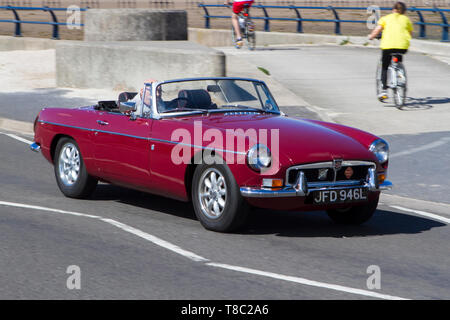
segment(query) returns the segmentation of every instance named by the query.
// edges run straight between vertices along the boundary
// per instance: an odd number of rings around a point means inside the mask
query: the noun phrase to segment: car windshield
[[[275,101],[264,83],[257,81],[234,79],[203,79],[201,80],[192,80],[169,82],[160,84],[156,89],[156,104],[158,113],[173,113],[190,111],[205,112],[219,112],[227,110],[242,110],[258,112],[264,112],[279,113],[279,109]]]

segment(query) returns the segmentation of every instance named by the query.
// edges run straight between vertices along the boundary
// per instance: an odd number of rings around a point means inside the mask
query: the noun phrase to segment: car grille
[[[327,166],[320,168],[300,168],[292,167],[288,169],[287,178],[287,185],[294,185],[298,176],[299,171],[303,171],[305,175],[306,180],[308,183],[315,182],[329,182],[350,181],[365,180],[367,176],[369,168],[374,167],[374,165],[344,165],[338,170],[334,170],[334,168]],[[351,168],[353,172],[349,178],[346,177],[345,172],[348,168]],[[324,172],[323,171],[327,169],[326,173],[322,175],[321,179],[319,179],[319,175],[320,171]]]

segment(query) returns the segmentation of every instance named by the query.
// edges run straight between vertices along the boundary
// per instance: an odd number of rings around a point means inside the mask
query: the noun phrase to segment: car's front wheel
[[[98,181],[87,173],[79,147],[73,139],[69,138],[63,138],[58,141],[55,152],[54,161],[54,170],[57,183],[60,190],[65,196],[73,198],[85,198],[91,195],[95,189]]]
[[[378,204],[379,196],[377,199],[370,202],[364,205],[354,206],[342,209],[335,209],[326,211],[329,217],[335,222],[340,224],[357,225],[361,224],[368,221],[373,215],[376,210]]]
[[[192,200],[196,216],[203,226],[207,229],[220,232],[229,232],[237,229],[244,224],[249,211],[249,207],[244,198],[241,196],[239,188],[230,170],[226,165],[214,164],[209,165],[203,164],[197,167],[194,173],[192,185]]]

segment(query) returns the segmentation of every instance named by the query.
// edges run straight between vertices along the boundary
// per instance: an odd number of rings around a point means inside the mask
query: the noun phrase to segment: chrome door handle
[[[108,125],[109,123],[105,121],[97,120],[97,123],[100,125]]]

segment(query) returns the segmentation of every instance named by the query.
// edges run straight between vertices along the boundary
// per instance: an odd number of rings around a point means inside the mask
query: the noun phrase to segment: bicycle
[[[256,42],[255,25],[250,16],[249,13],[250,6],[247,4],[245,4],[242,11],[238,15],[238,19],[242,37],[242,40],[246,40],[245,41],[249,50],[254,50],[256,46]],[[232,41],[236,48],[238,49],[242,48],[236,44],[236,39],[234,27],[232,25],[231,29],[232,35]]]
[[[391,53],[391,62],[388,68],[387,73],[387,82],[388,88],[392,90],[393,94],[394,102],[397,107],[402,107],[405,101],[407,89],[407,77],[405,68],[402,62],[401,63],[399,57],[404,55],[401,53]],[[382,65],[382,61],[380,60],[377,67],[376,78],[376,85],[377,97],[383,89],[381,77]]]

